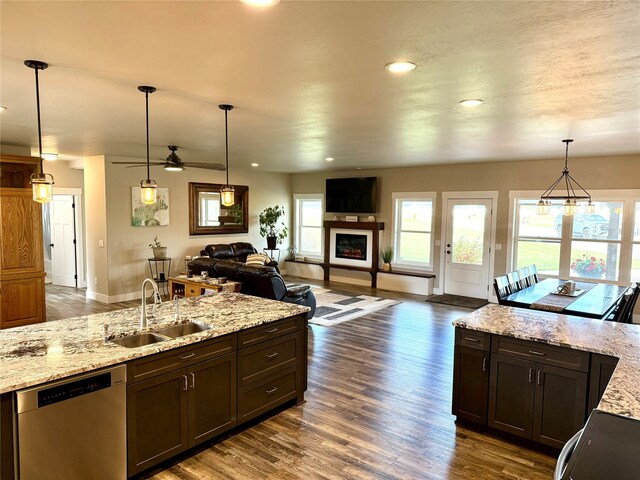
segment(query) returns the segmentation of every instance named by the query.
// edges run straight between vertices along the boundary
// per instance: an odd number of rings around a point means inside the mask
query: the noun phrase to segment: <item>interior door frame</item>
[[[53,195],[72,195],[75,207],[75,213],[76,229],[75,233],[76,243],[77,273],[77,288],[86,288],[85,256],[84,243],[84,214],[82,194],[82,188],[74,188],[56,187],[53,191]]]
[[[445,254],[446,236],[449,221],[447,213],[448,205],[448,200],[468,200],[472,199],[487,200],[491,200],[491,226],[489,246],[490,250],[489,255],[489,285],[487,300],[493,303],[497,303],[497,298],[494,291],[491,288],[491,279],[494,278],[495,248],[495,243],[497,219],[498,191],[453,191],[449,192],[442,192],[441,197],[442,199],[440,255],[439,278],[439,289],[434,289],[434,293],[444,294],[445,278]]]

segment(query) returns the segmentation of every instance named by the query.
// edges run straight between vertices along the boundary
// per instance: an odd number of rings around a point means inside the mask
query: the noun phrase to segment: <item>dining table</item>
[[[569,294],[559,293],[565,290],[561,288],[568,280],[552,278],[547,278],[533,285],[521,289],[502,298],[499,303],[510,306],[550,311],[595,319],[604,319],[612,312],[620,298],[629,287],[611,284],[579,281],[575,281],[575,293]]]

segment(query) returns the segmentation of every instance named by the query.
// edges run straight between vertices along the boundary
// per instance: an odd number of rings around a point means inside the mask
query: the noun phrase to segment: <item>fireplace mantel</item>
[[[331,268],[336,268],[369,272],[371,275],[371,287],[376,289],[377,281],[377,274],[379,266],[378,260],[379,258],[379,232],[384,230],[384,222],[357,222],[335,221],[324,221],[323,225],[325,233],[325,246],[323,268],[325,281],[329,281]],[[332,229],[336,229],[367,230],[372,231],[372,261],[370,267],[361,267],[333,264],[331,262],[330,242]]]

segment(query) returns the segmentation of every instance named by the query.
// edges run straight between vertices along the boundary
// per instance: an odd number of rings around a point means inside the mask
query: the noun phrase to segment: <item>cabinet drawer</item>
[[[238,355],[239,363],[239,375],[240,385],[243,386],[258,379],[283,370],[290,367],[295,367],[297,361],[296,354],[298,347],[299,338],[297,333],[293,333],[285,336],[240,350]]]
[[[587,352],[545,344],[496,335],[493,339],[492,344],[492,351],[498,353],[512,357],[532,360],[536,362],[584,372],[588,372],[590,354]]]
[[[273,322],[239,332],[238,335],[238,344],[239,348],[250,346],[267,340],[291,333],[296,331],[298,327],[298,317],[295,317]]]
[[[491,334],[484,332],[476,331],[457,327],[455,331],[455,344],[461,346],[489,351],[490,349]]]
[[[239,423],[246,421],[272,409],[277,406],[295,398],[297,394],[296,391],[297,378],[298,372],[294,369],[277,374],[260,381],[244,387],[240,389],[238,397],[238,409]]]
[[[181,348],[138,359],[127,363],[127,372],[128,382],[131,383],[139,381],[199,362],[235,351],[237,338],[235,334],[231,334],[194,345]]]

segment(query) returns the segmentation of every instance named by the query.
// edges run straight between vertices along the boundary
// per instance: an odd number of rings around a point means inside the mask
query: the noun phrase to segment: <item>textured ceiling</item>
[[[167,157],[166,145],[176,144],[183,161],[224,162],[224,115],[216,105],[229,102],[237,107],[229,115],[231,167],[257,162],[267,171],[293,172],[329,169],[325,156],[336,158],[330,168],[372,168],[441,163],[564,157],[562,138],[572,137],[571,156],[623,155],[640,153],[640,1],[433,2],[317,2],[284,0],[271,9],[253,9],[239,2],[59,2],[0,2],[0,103],[9,109],[0,114],[0,141],[9,145],[37,147],[34,75],[22,62],[34,58],[51,64],[40,76],[45,151],[53,151],[68,159],[99,154],[145,158],[144,95],[135,88],[146,83],[159,89],[150,98],[152,158]],[[414,72],[397,77],[384,70],[385,63],[405,59],[418,64]],[[485,105],[466,109],[457,103],[464,98],[482,98]]]

